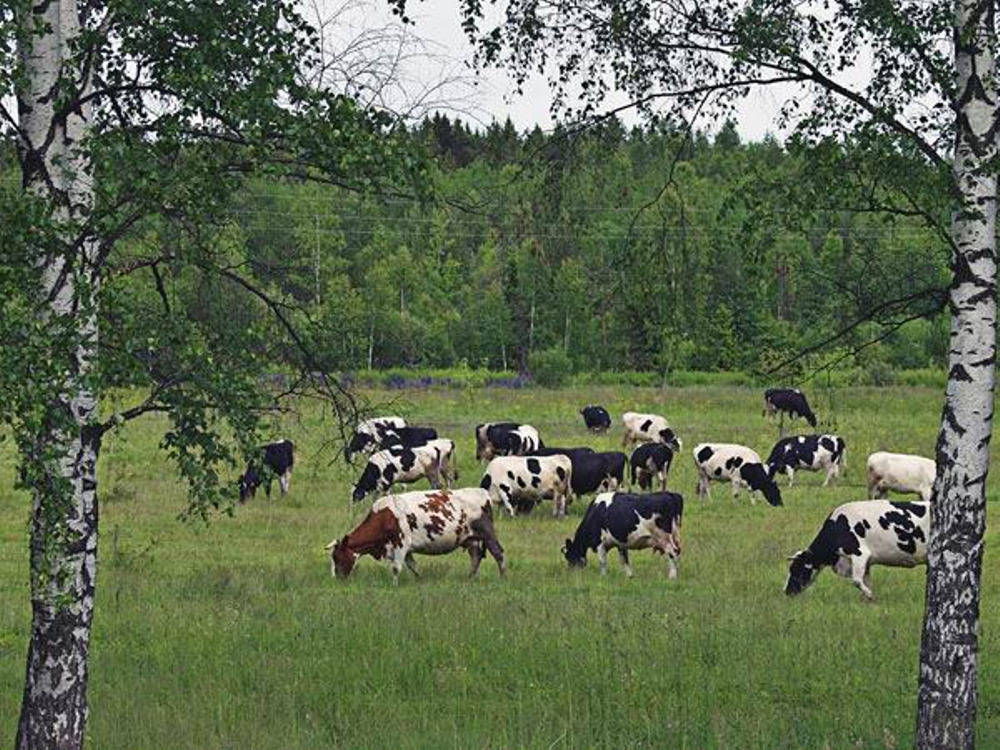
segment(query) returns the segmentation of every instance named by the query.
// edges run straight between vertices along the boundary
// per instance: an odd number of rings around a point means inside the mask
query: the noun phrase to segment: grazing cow
[[[389,431],[407,427],[407,421],[401,417],[393,416],[373,418],[359,422],[352,438],[345,450],[345,459],[350,462],[353,454],[359,452],[369,454],[381,448],[381,441]]]
[[[582,409],[580,413],[583,417],[586,427],[590,432],[601,433],[606,432],[611,426],[611,418],[609,413],[604,407],[596,405],[588,405]]]
[[[774,417],[775,413],[787,413],[791,418],[800,417],[805,419],[811,427],[816,427],[817,423],[816,416],[810,408],[804,393],[798,389],[792,388],[768,388],[764,395],[765,403],[764,414],[770,418]]]
[[[490,500],[486,492],[476,487],[461,490],[413,492],[387,496],[377,501],[365,518],[357,527],[338,541],[331,542],[326,549],[330,551],[331,570],[334,577],[346,578],[352,571],[359,557],[366,554],[389,561],[392,567],[394,585],[398,585],[400,572],[404,564],[417,576],[417,568],[412,554],[446,554],[462,546],[468,550],[472,562],[471,575],[476,575],[486,548],[497,562],[502,577],[505,573],[506,565],[503,551],[494,529]]]
[[[439,437],[435,428],[407,426],[399,428],[392,428],[385,431],[378,441],[378,445],[380,449],[392,447],[406,447],[411,448],[425,445]]]
[[[658,479],[661,491],[666,491],[667,478],[676,450],[671,446],[659,443],[646,443],[637,447],[630,457],[630,486],[638,484],[639,488],[646,491],[651,490],[654,476]]]
[[[631,578],[633,574],[628,560],[628,550],[651,548],[667,557],[670,578],[677,578],[677,563],[681,553],[680,533],[683,508],[683,497],[675,493],[631,494],[611,492],[599,494],[588,507],[573,539],[567,539],[562,551],[569,565],[575,567],[585,567],[588,550],[596,550],[602,574],[607,573],[607,551],[612,548],[618,549],[627,576]]]
[[[875,564],[896,567],[912,567],[926,563],[930,513],[929,504],[921,502],[892,502],[883,500],[844,503],[830,514],[808,549],[799,551],[792,555],[785,591],[787,595],[797,595],[811,585],[820,571],[829,565],[838,574],[852,579],[866,600],[872,600],[874,596],[871,588],[870,567]]]
[[[439,438],[428,441],[423,447],[437,452],[438,467],[440,476],[444,481],[445,486],[450,488],[458,478],[457,460],[455,442],[449,439]]]
[[[498,453],[497,444],[492,441],[491,437],[499,442],[504,433],[519,428],[521,424],[512,422],[498,422],[494,423],[485,423],[477,425],[475,429],[476,447],[476,460],[490,461]]]
[[[922,501],[928,502],[932,499],[936,470],[936,466],[933,460],[915,455],[881,452],[874,452],[867,458],[867,485],[869,498],[885,498],[890,490],[906,493],[915,493],[920,495]]]
[[[263,446],[263,469],[258,471],[256,459],[250,460],[245,471],[239,480],[239,498],[242,503],[253,498],[260,485],[264,484],[266,495],[270,499],[273,476],[278,476],[281,494],[285,495],[289,490],[292,471],[294,463],[294,446],[292,441],[285,439]]]
[[[795,470],[826,471],[826,476],[822,486],[827,486],[833,477],[839,477],[841,469],[846,467],[846,444],[842,437],[831,434],[805,435],[788,437],[777,442],[770,453],[767,463],[771,466],[774,473],[785,473],[789,479],[788,486],[792,487]]]
[[[428,445],[414,448],[391,448],[379,451],[371,455],[359,479],[353,488],[352,495],[355,502],[359,502],[372,492],[387,493],[394,483],[412,483],[426,477],[432,488],[440,488],[443,474],[441,448]],[[449,439],[440,442],[452,443]]]
[[[780,491],[774,480],[770,467],[764,465],[756,452],[745,446],[730,444],[709,444],[703,443],[695,447],[693,453],[698,473],[697,496],[702,499],[710,495],[710,480],[731,481],[734,499],[738,497],[739,489],[743,486],[749,487],[751,504],[755,504],[754,492],[760,491],[772,506],[782,506]]]
[[[584,447],[567,449],[553,448],[543,448],[529,455],[538,456],[564,455],[570,457],[572,464],[572,492],[574,496],[581,496],[600,491],[613,491],[624,485],[624,475],[626,460],[625,455],[619,452],[607,452],[595,453],[592,449]]]
[[[514,516],[514,504],[533,506],[534,502],[549,498],[554,499],[554,516],[564,516],[567,502],[572,497],[572,461],[568,456],[559,455],[543,457],[524,456],[497,457],[490,461],[479,486],[488,491],[491,499],[496,504],[502,503],[510,515]]]
[[[649,442],[653,442],[676,446],[675,451],[680,449],[681,441],[670,427],[664,417],[658,415],[627,412],[622,417],[624,426],[623,443],[623,449],[629,449],[638,444]]]

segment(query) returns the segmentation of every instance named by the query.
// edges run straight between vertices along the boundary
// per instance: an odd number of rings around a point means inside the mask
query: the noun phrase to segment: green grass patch
[[[690,448],[701,440],[736,441],[767,452],[777,431],[761,418],[760,389],[718,385],[656,388],[593,385],[560,389],[440,388],[369,395],[457,440],[462,486],[479,483],[480,471],[473,459],[472,426],[486,419],[530,420],[551,444],[617,448],[622,410],[656,411],[666,415],[685,442],[669,483],[687,496],[680,578],[669,582],[662,558],[634,553],[635,580],[626,580],[614,555],[608,577],[600,577],[594,560],[584,571],[569,571],[558,551],[584,511],[578,502],[564,521],[542,513],[497,523],[511,568],[503,582],[488,559],[476,580],[468,580],[465,555],[419,558],[423,578],[403,577],[397,590],[385,565],[366,558],[349,582],[332,581],[323,546],[361,520],[368,505],[351,507],[348,492],[355,473],[319,450],[332,431],[311,411],[275,425],[275,433],[293,438],[299,447],[291,496],[259,499],[208,525],[178,523],[186,492],[156,447],[164,424],[153,416],[109,439],[102,457],[102,529],[91,690],[90,744],[102,748],[227,747],[672,747],[902,747],[912,744],[918,652],[924,595],[924,570],[874,569],[875,604],[864,604],[851,584],[826,571],[805,595],[792,601],[782,594],[788,554],[809,543],[828,511],[841,502],[864,498],[864,456],[879,448],[931,454],[940,411],[938,388],[840,389],[815,398],[818,416],[848,440],[848,472],[838,487],[822,489],[820,476],[802,473],[780,509],[732,502],[726,486],[716,484],[711,502],[696,501]],[[14,737],[29,624],[26,531],[29,498],[13,491],[13,458],[4,452],[0,464],[0,737]],[[989,532],[983,575],[980,747],[1000,747],[1000,690],[997,534]],[[596,437],[585,432],[578,410],[587,403],[604,403],[617,421],[613,433]],[[994,473],[987,489],[993,499],[998,481]]]

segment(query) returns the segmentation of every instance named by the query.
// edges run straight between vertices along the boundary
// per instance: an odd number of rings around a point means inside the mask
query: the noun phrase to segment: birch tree
[[[894,159],[908,160],[910,168],[885,177],[896,184],[893,199],[872,202],[871,209],[920,216],[950,245],[952,278],[950,287],[951,333],[948,382],[937,449],[937,473],[927,576],[927,603],[920,663],[916,742],[919,747],[972,747],[975,739],[981,556],[985,523],[985,491],[992,423],[995,352],[995,230],[997,109],[995,75],[995,7],[990,0],[842,0],[822,4],[783,0],[507,0],[485,13],[483,0],[462,0],[462,23],[476,46],[478,64],[505,67],[519,85],[536,72],[549,76],[557,112],[586,124],[627,109],[682,122],[728,117],[745,94],[762,86],[784,86],[786,102],[777,119],[797,141],[807,144],[833,139],[851,144],[854,155],[864,158],[867,142],[892,142]],[[953,209],[948,223],[920,195],[944,196]],[[611,95],[628,99],[610,111],[606,103]],[[883,305],[907,304],[902,300],[883,300]]]
[[[296,3],[271,0],[155,0],[5,0],[0,3],[0,115],[4,132],[17,142],[21,188],[0,187],[0,417],[17,441],[21,484],[31,494],[30,561],[32,623],[17,747],[73,748],[83,746],[87,721],[87,667],[96,588],[98,533],[98,468],[102,438],[108,431],[150,412],[165,412],[172,424],[162,442],[190,487],[192,514],[231,507],[236,492],[225,477],[260,444],[259,422],[282,398],[308,388],[346,421],[354,415],[354,400],[323,374],[312,354],[313,343],[332,336],[287,298],[258,285],[220,239],[227,199],[247,175],[314,179],[361,189],[414,176],[417,170],[386,126],[391,120],[334,91],[317,92],[305,84],[318,55],[317,34],[298,14]],[[268,322],[247,332],[236,347],[176,307],[171,289],[184,273],[210,278],[227,289],[233,304],[256,304]],[[256,354],[276,342],[295,352],[301,372],[277,392],[259,387],[264,360]],[[141,399],[111,410],[100,402],[108,388],[121,385],[137,387]],[[129,293],[140,285],[154,305],[136,304]]]

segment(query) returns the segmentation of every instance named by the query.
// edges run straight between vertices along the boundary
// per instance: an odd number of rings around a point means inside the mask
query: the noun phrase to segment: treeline
[[[874,371],[939,365],[945,358],[948,338],[938,292],[947,282],[947,247],[915,214],[874,210],[892,201],[875,177],[845,169],[845,148],[741,142],[731,123],[712,137],[663,125],[628,129],[613,119],[582,131],[520,132],[509,122],[476,129],[439,114],[409,132],[416,152],[424,155],[430,189],[421,201],[405,193],[366,197],[329,184],[259,180],[245,185],[218,211],[212,250],[302,320],[316,320],[324,334],[308,342],[324,369],[335,371],[413,367],[466,367],[520,371],[692,370],[764,372],[834,338],[815,355],[795,363],[799,371],[832,359]],[[264,302],[237,284],[188,272],[185,277],[168,276],[170,301],[237,343],[249,327],[265,324]],[[159,247],[182,247],[192,239],[165,222],[138,230],[128,249],[137,259]],[[302,353],[285,348],[253,353],[280,364]],[[873,314],[880,322],[855,324]]]

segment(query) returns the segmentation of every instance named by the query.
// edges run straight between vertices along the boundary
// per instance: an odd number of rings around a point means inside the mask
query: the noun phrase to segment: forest
[[[117,278],[105,286],[102,314],[112,323],[101,345],[112,349],[127,338],[123,326],[142,326],[164,306],[184,309],[191,329],[173,335],[240,338],[275,370],[301,354],[285,345],[266,350],[247,331],[274,324],[259,300],[237,283],[180,262],[199,253],[250,276],[316,334],[310,343],[317,369],[340,373],[393,368],[470,368],[520,372],[719,371],[807,376],[826,367],[848,368],[864,382],[889,382],[893,370],[942,366],[947,354],[947,324],[943,312],[948,273],[947,245],[917,212],[894,208],[909,163],[887,146],[858,144],[871,154],[872,170],[860,174],[851,143],[742,142],[731,120],[711,135],[664,123],[627,127],[614,116],[588,128],[520,131],[509,121],[476,126],[436,113],[405,132],[408,155],[422,172],[419,190],[396,185],[366,194],[318,179],[244,181],[211,211],[210,229],[187,233],[165,207],[162,221],[143,221],[124,242]],[[151,342],[149,358],[170,347]],[[13,184],[13,162],[8,158],[6,183]]]

